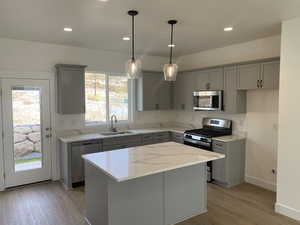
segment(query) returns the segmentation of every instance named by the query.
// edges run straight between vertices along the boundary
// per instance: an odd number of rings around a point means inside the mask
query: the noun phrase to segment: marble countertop
[[[126,134],[115,135],[111,136],[101,135],[101,133],[106,133],[104,132],[98,133],[80,134],[64,136],[60,136],[58,137],[62,142],[69,143],[82,141],[93,140],[108,138],[111,138],[123,136],[127,136],[140,134],[155,133],[159,132],[168,131],[174,132],[181,133],[183,134],[186,129],[187,128],[172,127],[168,128],[155,128],[139,129],[135,129],[125,130],[131,132]]]
[[[245,139],[245,137],[236,135],[229,135],[225,136],[211,138],[214,140],[224,142],[230,142],[238,140]]]
[[[223,158],[225,158],[225,155],[213,152],[207,151],[197,148],[173,142],[164,143],[142,146],[129,148],[118,150],[83,155],[83,158],[90,163],[101,170],[106,174],[119,182],[134,179],[145,176],[155,174],[202,163]]]

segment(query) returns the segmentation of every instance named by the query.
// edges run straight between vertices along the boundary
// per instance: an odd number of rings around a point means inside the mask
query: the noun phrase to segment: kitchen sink
[[[117,135],[130,134],[134,132],[128,131],[121,131],[119,132],[112,132],[100,133],[101,135],[106,136],[112,136]]]

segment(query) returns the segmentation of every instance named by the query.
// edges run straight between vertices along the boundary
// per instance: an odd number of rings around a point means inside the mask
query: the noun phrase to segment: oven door
[[[194,105],[193,109],[196,111],[221,111],[223,108],[223,103],[222,101],[223,97],[222,91],[199,91],[193,93],[193,99]]]

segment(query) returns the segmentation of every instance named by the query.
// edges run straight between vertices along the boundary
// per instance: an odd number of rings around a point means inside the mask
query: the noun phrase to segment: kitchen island
[[[164,143],[142,146],[106,152],[84,155],[85,165],[85,177],[86,219],[92,225],[167,225],[174,224],[207,211],[207,203],[206,162],[219,159],[226,157],[221,154],[207,151],[173,142]]]

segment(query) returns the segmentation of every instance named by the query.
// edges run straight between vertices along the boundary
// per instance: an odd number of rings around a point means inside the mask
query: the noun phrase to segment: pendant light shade
[[[176,78],[178,70],[178,65],[172,62],[173,53],[173,49],[175,45],[174,46],[173,39],[173,32],[174,28],[172,27],[178,22],[175,20],[169,20],[168,23],[169,24],[171,25],[171,41],[169,46],[170,48],[170,57],[169,64],[165,64],[163,68],[164,76],[165,80],[168,81],[176,81]]]
[[[141,61],[137,59],[132,59],[128,60],[125,66],[127,74],[127,77],[130,79],[138,79],[136,78],[140,77],[141,73]]]
[[[178,68],[177,64],[171,63],[173,64],[165,64],[163,68],[164,75],[165,81],[176,81],[177,71],[178,73]]]
[[[134,18],[137,14],[138,16],[138,12],[134,10],[130,10],[129,12],[128,10],[128,16],[129,14],[132,18],[132,39],[131,37],[132,43],[132,56],[130,60],[126,62],[125,68],[127,75],[128,79],[137,79],[141,74],[141,61],[137,59],[135,59],[134,52],[134,43],[135,39],[134,34]]]

